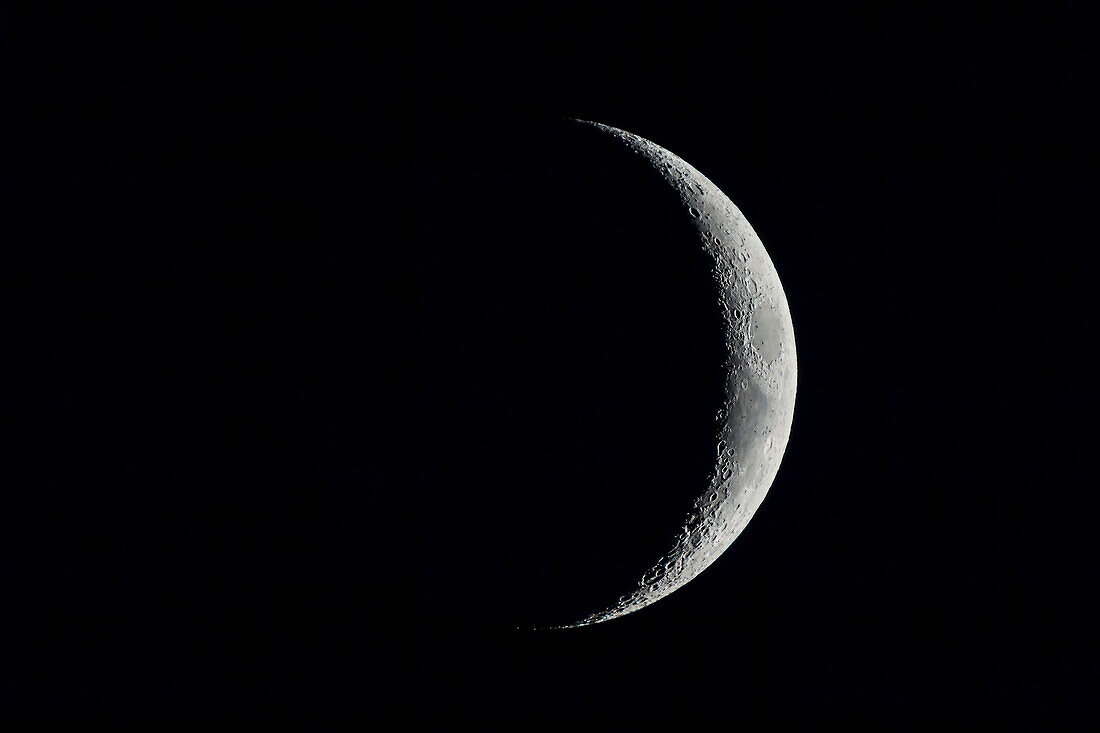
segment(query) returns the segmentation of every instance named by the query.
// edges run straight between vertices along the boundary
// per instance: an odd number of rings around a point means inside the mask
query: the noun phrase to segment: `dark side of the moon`
[[[468,121],[433,127],[408,154],[409,173],[395,184],[402,203],[382,220],[365,213],[359,197],[378,195],[351,171],[322,187],[302,172],[301,150],[257,177],[266,147],[218,148],[196,165],[186,148],[151,171],[135,149],[113,183],[74,201],[61,192],[36,218],[38,250],[27,250],[25,296],[49,327],[26,332],[24,409],[32,419],[22,438],[24,475],[44,484],[80,483],[84,488],[53,508],[50,535],[88,543],[83,562],[111,564],[110,592],[72,591],[87,599],[80,612],[109,623],[98,644],[137,633],[143,654],[192,660],[210,642],[256,648],[302,624],[353,648],[361,620],[452,628],[511,628],[572,622],[616,602],[670,546],[714,468],[728,360],[712,265],[676,195],[647,163],[593,128],[552,120]],[[74,219],[108,246],[94,253],[70,249],[60,231]]]

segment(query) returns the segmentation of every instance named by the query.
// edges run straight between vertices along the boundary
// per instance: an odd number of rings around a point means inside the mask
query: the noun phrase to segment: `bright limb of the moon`
[[[666,149],[632,133],[598,123],[577,120],[614,136],[650,163],[679,194],[687,216],[693,218],[705,250],[713,259],[728,346],[726,403],[720,415],[716,465],[706,490],[695,502],[671,550],[643,575],[636,590],[621,597],[616,605],[563,628],[601,623],[637,611],[663,598],[695,578],[734,542],[757,510],[775,478],[790,435],[796,392],[797,367],[793,327],[788,304],[775,268],[759,237],[728,197],[696,169]]]

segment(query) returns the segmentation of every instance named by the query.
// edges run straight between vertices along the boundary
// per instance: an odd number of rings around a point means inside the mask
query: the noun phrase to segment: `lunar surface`
[[[651,164],[679,194],[686,215],[695,222],[702,246],[713,260],[728,346],[726,403],[719,417],[716,466],[706,488],[696,501],[670,551],[643,574],[636,589],[620,598],[616,605],[559,628],[572,628],[608,621],[639,610],[672,593],[700,574],[735,541],[758,509],[777,474],[791,431],[796,389],[797,369],[793,327],[788,304],[775,268],[759,237],[729,198],[696,169],[666,149],[632,133],[598,123],[577,120],[612,135]]]

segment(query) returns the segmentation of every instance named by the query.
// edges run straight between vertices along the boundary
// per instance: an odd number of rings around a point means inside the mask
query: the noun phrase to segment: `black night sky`
[[[4,61],[0,75],[0,373],[0,718],[20,722],[286,721],[315,726],[471,719],[800,725],[847,719],[876,728],[957,720],[1027,730],[1095,717],[1097,582],[1093,336],[1095,166],[1096,9],[1080,3],[1002,4],[949,15],[889,2],[863,12],[826,5],[732,4],[720,13],[677,3],[637,3],[607,11],[411,7],[396,12],[334,2],[283,13],[266,4],[213,12],[134,8],[0,10]],[[673,194],[637,157],[571,117],[614,124],[666,147],[702,171],[737,204],[766,244],[791,303],[800,375],[792,434],[778,478],[748,529],[707,572],[655,606],[615,622],[572,631],[529,631],[531,625],[569,622],[616,600],[667,548],[713,466],[725,347],[711,268]]]

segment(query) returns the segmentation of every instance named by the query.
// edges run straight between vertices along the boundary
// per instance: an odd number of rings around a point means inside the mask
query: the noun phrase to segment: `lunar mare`
[[[699,171],[669,151],[637,135],[604,124],[577,120],[610,134],[651,164],[676,191],[699,233],[703,247],[713,260],[728,347],[726,402],[720,414],[716,466],[706,489],[696,501],[670,551],[643,575],[635,591],[621,597],[617,604],[562,628],[572,628],[611,620],[641,609],[674,592],[700,574],[735,541],[756,512],[774,480],[789,438],[795,401],[797,369],[793,326],[787,300],[774,266],[759,237],[729,198]]]

